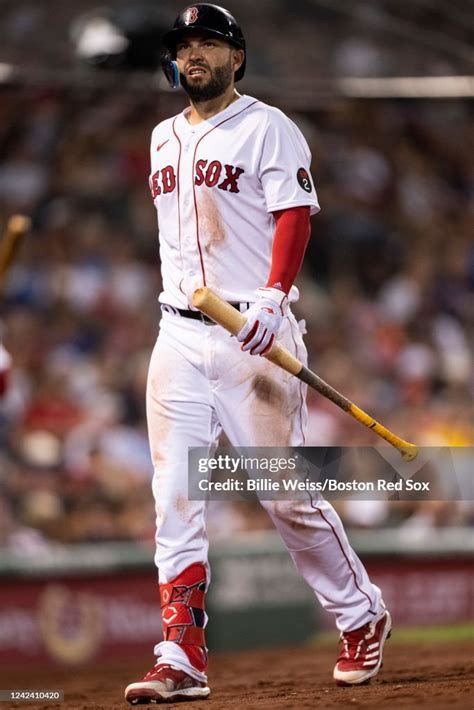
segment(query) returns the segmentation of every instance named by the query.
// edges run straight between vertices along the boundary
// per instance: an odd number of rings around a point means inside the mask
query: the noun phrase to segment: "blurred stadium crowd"
[[[349,2],[325,0],[230,0],[225,4],[242,24],[248,47],[248,76],[256,76],[286,89],[300,80],[305,86],[314,79],[343,76],[433,76],[472,73],[472,8],[467,0],[451,0],[449,4],[438,0],[414,0],[408,4],[395,0],[353,0]],[[81,23],[97,15],[110,19],[115,26],[137,40],[139,46],[134,49],[133,64],[142,66],[151,41],[155,48],[161,35],[173,22],[182,4],[174,0],[108,0],[102,3],[97,0],[77,0],[73,3],[62,0],[44,0],[40,3],[29,0],[2,0],[0,14],[3,30],[1,60],[25,70],[27,76],[40,76],[49,70],[49,76],[53,78],[63,71],[72,82],[77,64],[73,43],[78,47],[78,33]],[[123,66],[118,59],[114,66]]]
[[[31,550],[51,544],[131,539],[151,543],[155,528],[144,404],[148,359],[158,331],[160,282],[156,219],[148,188],[148,143],[153,125],[172,112],[167,98],[117,89],[107,90],[3,88],[0,94],[0,219],[2,225],[13,211],[32,215],[35,225],[8,277],[0,309],[4,343],[14,360],[7,391],[0,401],[0,547]],[[306,323],[310,365],[337,389],[406,438],[420,445],[473,445],[468,328],[472,307],[469,294],[474,282],[474,252],[472,247],[473,175],[468,146],[471,121],[466,102],[363,101],[335,101],[316,112],[291,116],[304,131],[313,152],[313,172],[323,211],[314,218],[312,240],[298,284],[302,295],[295,311]],[[320,396],[309,394],[309,445],[374,444],[374,436]],[[467,522],[468,512],[461,506],[433,503],[422,506],[378,507],[376,514],[342,510],[356,526],[408,522],[416,516],[431,525]],[[265,516],[246,504],[218,504],[211,515],[211,534],[269,526]]]

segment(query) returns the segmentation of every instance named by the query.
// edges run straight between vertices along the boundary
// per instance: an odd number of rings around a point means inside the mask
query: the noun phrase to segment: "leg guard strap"
[[[197,563],[190,566],[174,579],[168,583],[160,584],[160,594],[164,635],[164,640],[174,642],[184,647],[192,646],[205,647],[204,624],[205,620],[204,599],[206,584],[206,572],[203,564]],[[199,657],[208,656],[200,650]],[[189,649],[184,648],[187,654]]]

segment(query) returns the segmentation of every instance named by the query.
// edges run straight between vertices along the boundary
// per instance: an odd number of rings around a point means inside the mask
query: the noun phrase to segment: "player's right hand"
[[[257,295],[263,295],[244,314],[247,321],[237,336],[237,340],[242,343],[241,349],[248,352],[252,355],[264,355],[270,351],[280,328],[283,317],[283,309],[282,305],[287,295],[274,289],[260,289],[256,290]]]

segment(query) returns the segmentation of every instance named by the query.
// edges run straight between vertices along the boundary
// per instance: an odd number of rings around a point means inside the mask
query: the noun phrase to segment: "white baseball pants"
[[[151,358],[147,390],[147,418],[154,471],[153,486],[157,521],[155,561],[159,571],[159,582],[168,582],[193,563],[200,562],[208,566],[208,542],[205,525],[205,502],[188,500],[188,447],[207,447],[212,452],[223,428],[233,446],[303,446],[307,412],[305,403],[306,385],[263,358],[242,353],[239,344],[223,328],[163,312],[158,339]],[[356,629],[382,615],[384,610],[380,589],[371,583],[361,562],[349,544],[340,519],[331,505],[320,497],[296,501],[262,501],[284,541],[297,567],[325,609],[335,614],[338,630],[345,631]],[[279,337],[280,342],[306,365],[306,349],[294,316],[290,315],[284,318]]]

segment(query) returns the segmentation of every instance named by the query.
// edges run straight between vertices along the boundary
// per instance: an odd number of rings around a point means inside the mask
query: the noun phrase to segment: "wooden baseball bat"
[[[18,214],[10,217],[7,224],[3,237],[0,243],[0,293],[2,293],[6,275],[16,253],[22,237],[31,229],[31,219],[24,215]]]
[[[417,446],[402,439],[378,422],[332,387],[312,371],[306,367],[283,346],[276,341],[271,350],[265,357],[272,362],[300,379],[348,413],[358,421],[369,428],[400,451],[403,458],[407,461],[413,461],[419,452]],[[231,305],[220,298],[207,287],[203,287],[196,290],[193,295],[193,305],[210,318],[234,335],[238,334],[246,321],[245,317]]]

